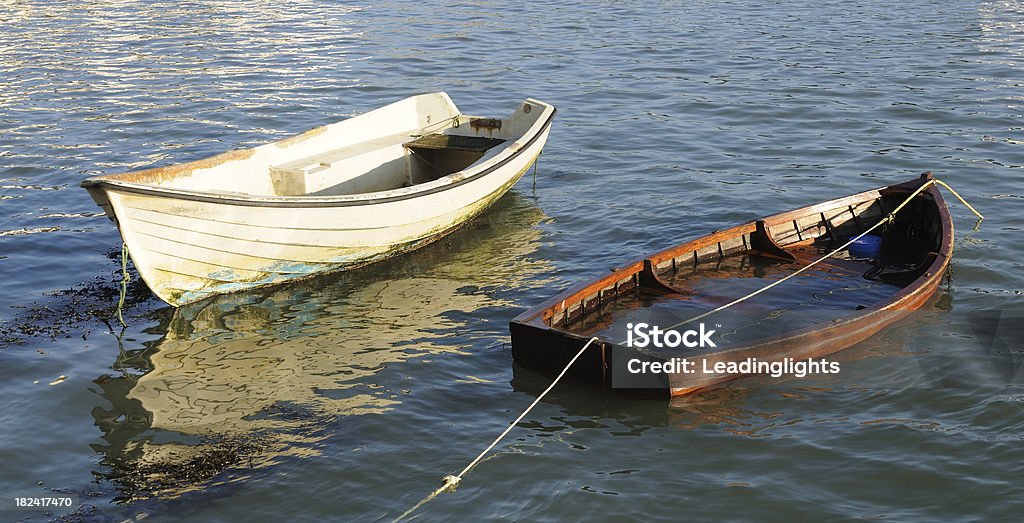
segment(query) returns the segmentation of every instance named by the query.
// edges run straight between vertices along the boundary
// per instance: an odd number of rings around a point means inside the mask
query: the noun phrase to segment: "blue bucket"
[[[878,258],[881,248],[882,240],[881,236],[867,235],[854,241],[849,247],[849,251],[852,257],[867,258]]]

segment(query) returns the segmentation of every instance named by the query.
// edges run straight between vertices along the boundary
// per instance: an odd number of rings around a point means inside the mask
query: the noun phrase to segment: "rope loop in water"
[[[592,336],[570,360],[548,387],[484,450],[471,462],[457,474],[444,476],[442,480],[443,484],[415,505],[392,521],[395,523],[401,521],[441,493],[446,491],[451,492],[455,490],[465,475],[483,459],[485,455],[495,447],[556,385],[578,359],[598,338]]]
[[[126,242],[122,241],[121,260],[121,270],[120,293],[119,299],[116,312],[119,321],[123,327],[128,327],[123,317],[123,309],[127,293],[127,286],[130,281],[130,275],[127,268],[128,252],[128,248]]]

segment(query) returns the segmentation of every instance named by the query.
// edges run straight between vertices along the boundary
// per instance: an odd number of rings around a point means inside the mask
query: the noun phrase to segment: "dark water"
[[[1011,309],[1021,303],[1021,211],[1024,158],[1024,7],[1012,1],[824,2],[549,2],[537,7],[515,2],[380,2],[352,5],[326,1],[8,1],[0,5],[0,328],[0,494],[4,499],[68,491],[90,505],[73,516],[85,520],[392,520],[437,486],[442,475],[462,468],[547,384],[547,378],[514,367],[508,348],[507,320],[556,291],[635,256],[735,222],[934,171],[988,216],[975,233],[971,214],[951,202],[958,229],[953,268],[934,309],[843,353],[843,373],[826,379],[748,380],[683,401],[638,400],[575,384],[560,385],[458,488],[418,510],[420,520],[751,519],[1017,520],[1024,504],[1024,399],[1019,348],[992,352],[963,312]],[[181,162],[272,140],[410,95],[445,89],[465,112],[502,115],[528,95],[560,108],[534,191],[526,179],[487,214],[443,243],[370,269],[173,311],[132,285],[125,332],[108,327],[117,296],[119,235],[77,185],[85,176]],[[0,519],[48,519],[42,512],[0,512]]]
[[[877,303],[894,295],[903,287],[861,277],[875,266],[866,259],[856,261],[849,259],[848,250],[838,253],[847,259],[837,258],[809,268],[807,262],[831,252],[834,248],[811,247],[797,250],[805,261],[794,263],[768,257],[742,254],[708,261],[696,266],[685,266],[675,273],[669,271],[658,276],[663,283],[689,294],[642,292],[624,296],[583,317],[570,329],[585,337],[597,336],[620,343],[633,324],[644,323],[666,329],[686,330],[697,325],[691,320],[783,278],[788,278],[787,283],[758,296],[756,300],[745,301],[709,316],[707,323],[718,332],[707,338],[717,344],[706,352],[718,352],[734,345],[753,343],[807,328],[823,326],[849,315],[865,304]],[[671,348],[663,354],[669,358],[682,355],[680,350]],[[691,356],[697,350],[687,350],[685,355]]]

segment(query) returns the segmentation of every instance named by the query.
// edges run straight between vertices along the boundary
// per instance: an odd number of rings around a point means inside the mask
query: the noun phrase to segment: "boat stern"
[[[513,360],[517,363],[527,368],[549,374],[559,374],[590,339],[567,332],[557,332],[537,319],[531,321],[518,317],[510,322]],[[608,363],[610,355],[606,353],[606,344],[599,341],[591,345],[569,369],[567,374],[578,380],[598,385],[606,384],[610,378]]]

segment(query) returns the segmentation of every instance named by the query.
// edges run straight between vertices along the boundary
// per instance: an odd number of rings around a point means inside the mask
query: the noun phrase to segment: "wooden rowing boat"
[[[201,300],[212,295],[249,289],[328,271],[353,268],[420,247],[451,232],[487,208],[513,186],[533,164],[545,145],[556,108],[534,99],[525,99],[507,119],[464,116],[444,92],[411,97],[359,116],[251,149],[239,150],[180,165],[89,178],[81,183],[110,219],[117,223],[130,255],[143,280],[158,297],[174,306]]]
[[[928,186],[876,231],[881,240],[880,250],[865,257],[852,256],[847,247],[793,276],[791,280],[706,319],[706,329],[718,331],[716,347],[640,347],[628,336],[639,322],[671,328],[800,270],[883,220],[932,177],[926,172],[921,178],[777,214],[694,239],[615,269],[609,274],[574,287],[516,317],[510,324],[514,360],[523,366],[551,373],[559,373],[593,336],[597,338],[568,370],[570,376],[613,387],[680,396],[749,374],[734,363],[755,361],[781,369],[794,362],[818,359],[862,341],[921,306],[936,292],[952,253],[953,224],[937,187]],[[639,373],[643,362],[660,363]]]

